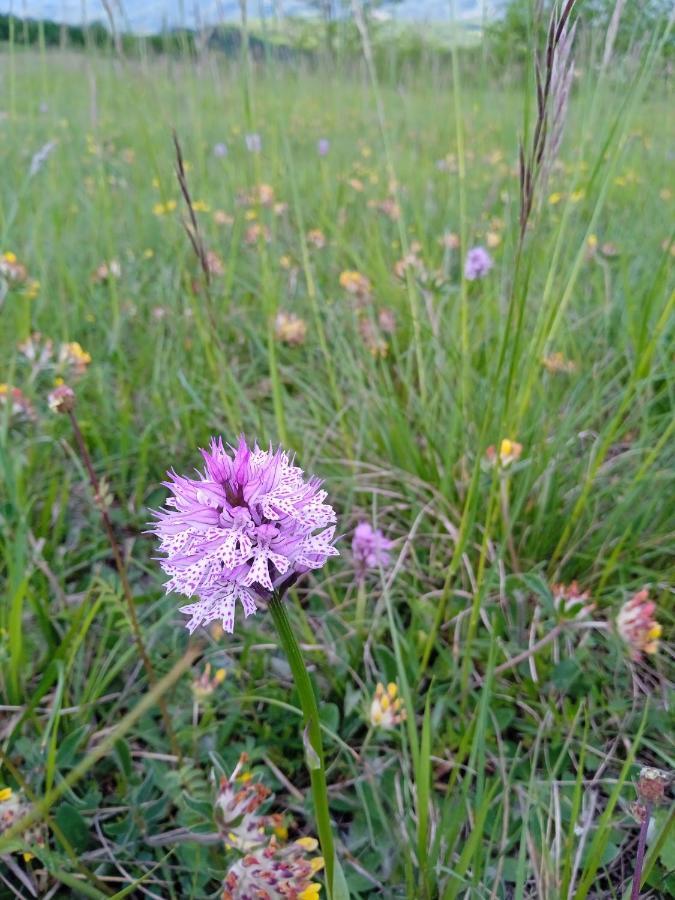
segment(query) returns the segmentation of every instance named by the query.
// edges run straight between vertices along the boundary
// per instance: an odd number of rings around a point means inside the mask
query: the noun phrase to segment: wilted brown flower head
[[[318,249],[323,249],[326,245],[326,239],[324,233],[319,229],[311,229],[307,235],[307,242]]]
[[[261,239],[268,243],[271,241],[271,233],[269,227],[266,225],[258,223],[252,223],[246,230],[244,239],[246,244],[251,245],[257,244]]]
[[[48,396],[48,403],[49,407],[53,412],[63,414],[71,412],[75,407],[76,400],[74,391],[66,385],[62,384],[53,389]]]
[[[654,767],[643,767],[640,772],[636,788],[640,803],[654,805],[664,802],[666,798],[666,792],[673,779],[672,775]]]
[[[275,321],[275,335],[277,340],[290,346],[298,346],[303,344],[306,338],[307,330],[307,325],[303,319],[292,313],[281,311],[277,314]]]
[[[108,262],[102,262],[96,269],[92,276],[93,283],[103,283],[115,279],[119,279],[121,276],[121,267],[118,261],[114,259]]]
[[[206,266],[210,275],[216,276],[221,276],[225,273],[225,269],[223,261],[216,252],[212,250],[208,250],[205,255]]]

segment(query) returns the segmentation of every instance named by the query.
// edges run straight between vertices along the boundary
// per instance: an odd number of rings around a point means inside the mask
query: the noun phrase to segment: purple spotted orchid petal
[[[208,450],[201,450],[205,468],[193,478],[181,476],[171,470],[165,484],[172,492],[163,509],[156,512],[152,530],[159,538],[160,564],[169,578],[165,583],[166,593],[173,592],[197,599],[179,610],[190,617],[186,625],[191,632],[218,619],[228,633],[233,631],[236,603],[241,603],[246,617],[256,611],[256,598],[268,599],[273,591],[282,589],[309,570],[321,568],[329,557],[339,554],[333,545],[336,517],[333,508],[325,502],[327,495],[319,479],[312,477],[306,480],[303,471],[283,449],[263,451],[256,444],[251,450],[242,435],[236,447],[225,447],[221,438],[212,439]]]

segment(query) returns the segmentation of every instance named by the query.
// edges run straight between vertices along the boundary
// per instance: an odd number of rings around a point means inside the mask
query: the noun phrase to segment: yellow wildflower
[[[398,689],[396,684],[392,682],[387,685],[386,690],[382,683],[378,681],[370,708],[369,717],[372,726],[387,729],[393,729],[406,719],[406,710],[401,705],[401,700],[398,696]]]
[[[488,459],[491,463],[500,465],[505,468],[520,458],[523,448],[521,444],[508,438],[501,439],[498,454],[494,446],[488,447],[486,453]]]

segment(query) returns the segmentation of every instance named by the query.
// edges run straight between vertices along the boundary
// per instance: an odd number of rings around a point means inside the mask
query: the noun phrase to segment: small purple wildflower
[[[329,556],[339,555],[333,544],[336,518],[333,508],[324,502],[327,495],[316,477],[304,478],[304,473],[282,449],[263,451],[256,444],[251,451],[242,435],[236,448],[225,449],[221,438],[211,440],[209,450],[201,450],[206,467],[194,478],[182,477],[171,470],[165,486],[174,492],[163,508],[156,512],[152,530],[160,539],[159,550],[167,555],[159,563],[170,579],[164,584],[167,591],[199,599],[179,609],[190,617],[186,626],[191,634],[200,626],[220,619],[226,632],[233,633],[236,601],[241,601],[246,617],[256,611],[256,598],[269,599],[274,591],[281,589],[309,570],[321,568]]]
[[[384,568],[389,564],[390,558],[389,551],[394,543],[385,537],[380,529],[374,529],[369,523],[364,521],[358,524],[355,529],[352,541],[352,551],[355,570],[358,578],[363,579],[368,571],[373,569]]]
[[[470,249],[467,254],[465,262],[465,276],[467,280],[475,280],[484,277],[490,270],[493,266],[493,261],[490,255],[484,247],[477,246]]]
[[[225,158],[228,154],[228,149],[226,144],[222,142],[219,142],[214,145],[213,150],[213,155],[217,158]]]
[[[327,155],[330,149],[330,141],[325,138],[320,138],[317,143],[317,151],[319,156],[323,157]]]
[[[257,133],[250,133],[245,135],[245,143],[248,151],[252,153],[260,153],[262,148],[262,143],[260,135]]]

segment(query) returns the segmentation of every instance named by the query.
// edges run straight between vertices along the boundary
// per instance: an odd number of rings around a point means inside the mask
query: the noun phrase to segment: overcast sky
[[[224,20],[239,20],[239,0],[110,0],[110,7],[116,12],[123,10],[123,20],[135,31],[148,32],[160,30],[164,25],[170,27],[178,25],[194,26],[197,16],[206,24]],[[82,23],[84,16],[89,21],[106,19],[105,9],[100,0],[0,0],[0,12],[13,12],[16,16],[42,17],[70,23]],[[451,0],[404,0],[388,7],[390,14],[400,19],[424,21],[429,20],[446,20],[450,18]],[[482,16],[483,3],[488,11],[501,4],[500,0],[454,0],[458,18]],[[249,17],[272,16],[275,4],[274,0],[248,0]],[[276,0],[276,5],[286,13],[304,14],[311,7],[300,0]]]

